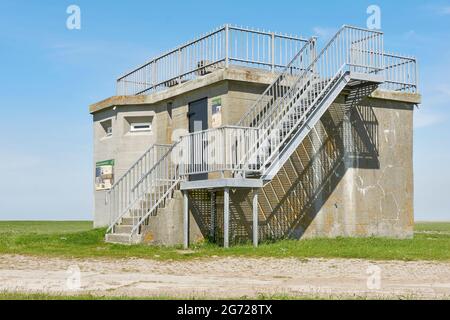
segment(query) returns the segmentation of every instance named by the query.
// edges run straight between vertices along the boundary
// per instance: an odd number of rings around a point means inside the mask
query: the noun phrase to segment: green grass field
[[[70,295],[56,294],[34,293],[10,292],[0,292],[0,300],[176,300],[181,298],[180,297],[160,296],[146,296],[140,297],[118,296],[106,296],[86,294],[87,295]],[[306,295],[302,296],[286,295],[259,295],[253,298],[245,296],[229,299],[232,300],[308,300],[319,300],[342,299],[359,300],[368,298],[356,296],[322,296]],[[187,296],[180,299],[186,300],[214,300],[214,297],[191,297]],[[223,301],[228,299],[219,299]]]
[[[122,258],[134,257],[164,260],[172,259],[176,260],[222,256],[269,257],[292,257],[302,259],[315,257],[334,258],[363,258],[377,260],[433,260],[450,261],[450,222],[434,223],[416,223],[416,233],[414,239],[402,240],[379,238],[349,238],[327,239],[313,239],[300,241],[286,240],[273,243],[262,244],[256,249],[249,245],[232,246],[229,250],[210,243],[204,243],[193,246],[190,251],[184,251],[179,247],[172,247],[168,248],[142,245],[126,246],[103,243],[105,229],[91,229],[92,222],[79,221],[75,222],[6,222],[0,222],[0,254],[22,254],[71,257],[99,257]]]
[[[0,221],[0,235],[6,234],[11,235],[38,234],[73,233],[85,231],[92,229],[93,223],[90,221]]]

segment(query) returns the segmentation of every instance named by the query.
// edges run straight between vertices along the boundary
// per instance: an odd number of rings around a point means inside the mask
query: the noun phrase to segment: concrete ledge
[[[116,106],[135,105],[145,105],[157,103],[164,100],[171,99],[177,96],[185,93],[194,90],[222,81],[236,81],[254,83],[265,85],[271,84],[277,75],[260,69],[231,66],[227,69],[219,69],[209,74],[200,77],[149,95],[133,96],[113,96],[93,104],[89,106],[89,112],[92,114],[99,111]],[[417,104],[421,104],[421,94],[390,91],[379,89],[372,93],[371,98],[389,100]],[[352,74],[352,78],[358,79],[359,74]],[[374,79],[370,79],[379,81],[379,78]]]
[[[193,181],[187,181],[181,182],[180,189],[183,190],[210,189],[235,188],[263,188],[263,181],[259,179],[242,179],[224,178],[222,179],[216,179]]]
[[[415,104],[420,104],[422,99],[421,95],[417,93],[409,93],[393,91],[389,91],[381,89],[376,89],[370,96],[370,98],[386,100],[396,101]]]
[[[134,96],[113,96],[93,104],[89,106],[89,112],[94,113],[110,107],[125,105],[130,105],[153,104],[168,99],[172,99],[177,96],[193,90],[197,89],[222,81],[229,80],[263,84],[264,85],[269,85],[274,79],[277,74],[257,69],[232,66],[227,69],[219,69],[211,73],[175,86],[159,92],[148,95]]]

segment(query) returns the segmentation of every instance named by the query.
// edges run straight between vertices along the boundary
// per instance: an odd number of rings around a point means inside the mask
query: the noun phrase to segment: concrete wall
[[[286,238],[298,239],[314,237],[361,237],[372,236],[398,238],[408,238],[413,236],[413,174],[412,149],[413,104],[376,99],[366,99],[345,115],[342,95],[330,108],[273,180],[259,192],[260,236],[262,240]],[[231,193],[230,213],[231,217],[231,241],[235,242],[248,241],[251,237],[251,200],[249,191],[236,191]],[[219,192],[217,207],[219,219],[223,213],[221,198],[224,196]],[[222,221],[218,223],[217,239],[222,240]]]
[[[175,191],[172,199],[167,202],[164,208],[158,209],[157,215],[149,217],[148,223],[143,229],[141,242],[149,244],[171,246],[178,245],[183,243],[183,214],[183,197],[181,191]],[[189,233],[190,243],[194,243],[202,241],[207,233],[203,230],[200,229],[201,223],[195,216],[196,212],[195,208],[190,208],[190,229]],[[208,210],[202,210],[203,214]],[[193,203],[191,200],[191,206]]]
[[[260,235],[261,239],[355,236],[383,236],[403,238],[413,236],[413,186],[412,141],[413,107],[420,97],[407,94],[375,91],[371,98],[366,99],[348,113],[344,112],[344,95],[340,96],[274,179],[260,191],[259,200],[260,224]],[[235,124],[260,95],[274,76],[260,75],[230,68],[155,94],[143,97],[113,97],[90,107],[94,117],[94,162],[111,159],[116,159],[116,180],[153,142],[168,143],[188,130],[188,104],[193,101],[208,97],[208,126],[211,127],[211,105],[214,98],[220,97],[222,101],[222,124]],[[143,234],[144,242],[162,244],[177,244],[182,242],[182,199],[178,192],[173,196],[151,221]],[[251,240],[251,201],[248,191],[231,191],[231,242]],[[211,224],[211,194],[206,191],[190,192],[191,230],[191,241],[199,241],[210,236]],[[131,115],[154,115],[154,133],[150,136],[129,136],[124,128],[124,117]],[[103,226],[107,222],[104,201],[104,192],[96,191],[95,196],[95,226]],[[219,242],[222,238],[223,193],[219,191],[216,195],[216,225],[214,237]],[[112,118],[114,129],[112,138],[101,139],[100,121]],[[167,105],[172,102],[172,118],[167,114]]]
[[[222,98],[222,103],[226,103],[228,87],[227,81],[220,81],[183,93],[173,97],[152,103],[112,105],[97,111],[93,112],[94,137],[94,164],[100,161],[115,159],[114,173],[115,180],[119,179],[142,154],[154,143],[171,144],[181,135],[188,133],[188,109],[189,103],[204,98],[208,98],[208,127],[211,127],[211,106],[213,98]],[[105,203],[106,191],[98,191],[94,190],[94,227],[103,227],[109,225],[109,210]],[[152,117],[152,133],[129,133],[129,125],[127,120],[131,117]],[[103,121],[112,121],[113,132],[110,137],[106,137],[102,125]],[[172,103],[172,117],[169,116],[167,109],[168,103]]]
[[[96,162],[113,159],[115,161],[114,172],[114,180],[119,179],[128,169],[152,144],[157,142],[162,143],[161,138],[165,138],[165,129],[167,126],[167,117],[165,113],[161,111],[161,106],[139,106],[131,105],[123,108],[111,108],[97,112],[93,115],[94,127],[94,171]],[[102,227],[109,224],[109,213],[108,208],[105,204],[106,191],[96,191],[94,187],[94,227]],[[144,117],[152,119],[152,132],[140,132],[132,133],[129,129],[129,119],[132,117]],[[112,136],[106,137],[101,123],[105,121],[112,121]],[[93,175],[95,178],[95,171]]]

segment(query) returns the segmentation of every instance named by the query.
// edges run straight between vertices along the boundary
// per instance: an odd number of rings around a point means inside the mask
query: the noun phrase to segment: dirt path
[[[411,298],[450,298],[450,262],[423,262],[379,261],[375,262],[353,259],[265,259],[227,258],[204,259],[181,262],[175,261],[163,262],[140,259],[72,259],[33,257],[16,255],[0,255],[0,291],[38,292],[72,294],[84,294],[142,296],[201,297],[219,298],[223,297],[234,298],[243,296],[254,297],[260,294],[277,294],[301,296],[368,297]],[[79,268],[81,289],[77,289],[77,268]],[[376,273],[380,272],[379,283]]]

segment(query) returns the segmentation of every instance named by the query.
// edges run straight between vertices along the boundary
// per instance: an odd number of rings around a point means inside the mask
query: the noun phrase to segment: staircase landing
[[[183,190],[209,189],[239,188],[249,188],[254,189],[263,187],[263,181],[260,179],[254,179],[232,178],[221,178],[219,179],[215,179],[192,181],[185,181],[181,182],[180,189]]]

